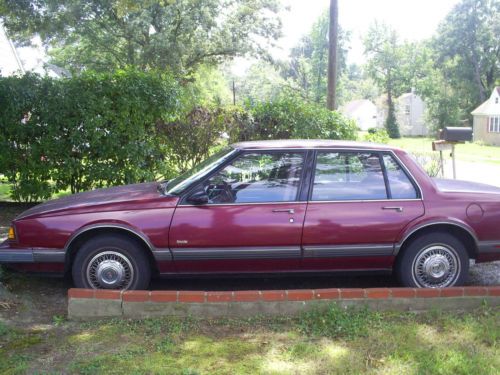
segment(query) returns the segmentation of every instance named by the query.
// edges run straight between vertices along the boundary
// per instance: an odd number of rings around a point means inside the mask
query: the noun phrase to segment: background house
[[[428,129],[426,124],[424,115],[425,113],[425,102],[417,95],[413,92],[403,94],[398,99],[397,97],[396,112],[397,119],[400,129],[401,136],[428,136]]]
[[[367,131],[369,128],[373,128],[377,127],[377,107],[370,100],[362,99],[360,100],[356,100],[349,102],[344,106],[340,110],[345,116],[357,122],[357,126],[363,131]]]
[[[493,91],[489,99],[482,104],[472,112],[473,118],[473,125],[474,141],[481,141],[487,144],[500,146],[500,85],[493,90]]]

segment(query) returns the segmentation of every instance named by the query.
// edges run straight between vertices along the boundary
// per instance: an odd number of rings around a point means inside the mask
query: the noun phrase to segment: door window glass
[[[414,186],[404,171],[391,155],[385,155],[383,157],[385,166],[387,173],[388,180],[391,192],[392,199],[414,199],[418,198],[418,194]]]
[[[362,153],[350,152],[320,152],[317,157],[314,182],[312,196],[312,201],[334,201],[357,200],[366,200],[387,199],[387,193],[383,173],[378,154],[367,152]]]
[[[280,202],[296,201],[303,164],[303,153],[248,153],[239,157],[206,181],[203,187],[209,198],[209,202],[214,204],[237,203]]]

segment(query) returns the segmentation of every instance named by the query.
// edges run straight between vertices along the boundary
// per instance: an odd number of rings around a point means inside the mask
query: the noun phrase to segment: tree
[[[278,0],[145,0],[134,2],[127,0],[69,0],[62,2],[58,0],[4,0],[4,22],[11,35],[18,43],[29,44],[35,34],[39,35],[55,63],[75,71],[88,69],[107,71],[128,66],[134,66],[143,70],[168,68],[181,73],[191,73],[201,64],[214,64],[233,57],[248,54],[263,55],[269,43],[280,35],[281,23],[277,15],[280,8]]]
[[[409,89],[411,78],[408,74],[408,55],[407,53],[410,49],[399,43],[397,32],[386,25],[375,22],[370,28],[367,35],[364,40],[365,48],[365,53],[368,58],[367,71],[371,77],[381,89],[385,90],[387,96],[388,114],[385,126],[391,138],[399,138],[400,134],[395,113],[395,107],[394,98],[402,94],[405,90]]]
[[[306,100],[321,104],[326,105],[327,97],[328,60],[329,50],[329,12],[324,12],[313,25],[310,32],[305,36],[301,40],[291,51],[291,61],[283,70],[284,77],[292,80],[296,89],[300,91],[302,97]],[[339,79],[346,69],[346,60],[347,50],[346,46],[350,38],[350,34],[339,27],[337,51],[337,79]],[[338,88],[335,96],[339,96]]]
[[[499,41],[500,29],[500,0],[463,0],[456,5],[441,24],[433,44],[438,64],[446,67],[451,76],[451,82],[456,91],[469,101],[467,110],[469,111],[476,106],[484,101],[493,89],[500,74],[500,45]]]
[[[329,35],[329,47],[328,70],[328,84],[327,107],[328,109],[332,110],[336,109],[336,97],[337,75],[337,56],[338,52],[337,48],[338,42],[338,0],[330,0]]]

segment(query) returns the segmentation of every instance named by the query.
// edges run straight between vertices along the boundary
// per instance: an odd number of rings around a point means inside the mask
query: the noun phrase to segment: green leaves
[[[162,174],[164,155],[161,148],[161,139],[156,136],[156,122],[173,119],[177,113],[179,89],[173,78],[167,75],[154,72],[144,73],[133,70],[125,70],[110,74],[86,73],[79,77],[57,80],[28,74],[20,78],[12,77],[0,79],[0,142],[0,170],[13,185],[12,196],[15,200],[32,201],[49,198],[55,191],[70,189],[72,193],[97,187],[151,180]]]
[[[109,71],[133,66],[142,70],[157,69],[170,69],[180,74],[193,72],[201,64],[216,64],[231,58],[247,54],[264,55],[270,42],[280,36],[281,24],[277,14],[280,9],[279,0],[146,0],[141,2],[126,0],[69,0],[62,3],[58,0],[42,0],[32,1],[4,0],[5,11],[2,15],[9,33],[16,41],[27,43],[38,34],[52,57],[51,62],[77,73],[86,70]]]

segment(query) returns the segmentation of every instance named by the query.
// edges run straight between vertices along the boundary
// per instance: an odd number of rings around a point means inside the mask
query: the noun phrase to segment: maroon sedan
[[[46,202],[26,211],[14,220],[7,241],[0,245],[0,263],[28,271],[72,273],[75,285],[82,288],[147,289],[152,275],[275,273],[284,274],[341,271],[372,271],[395,272],[403,285],[414,287],[445,287],[463,284],[467,276],[470,258],[480,262],[500,260],[500,188],[469,182],[431,179],[405,151],[386,146],[351,142],[290,140],[238,143],[221,151],[176,179],[161,183],[147,183],[92,191]]]

